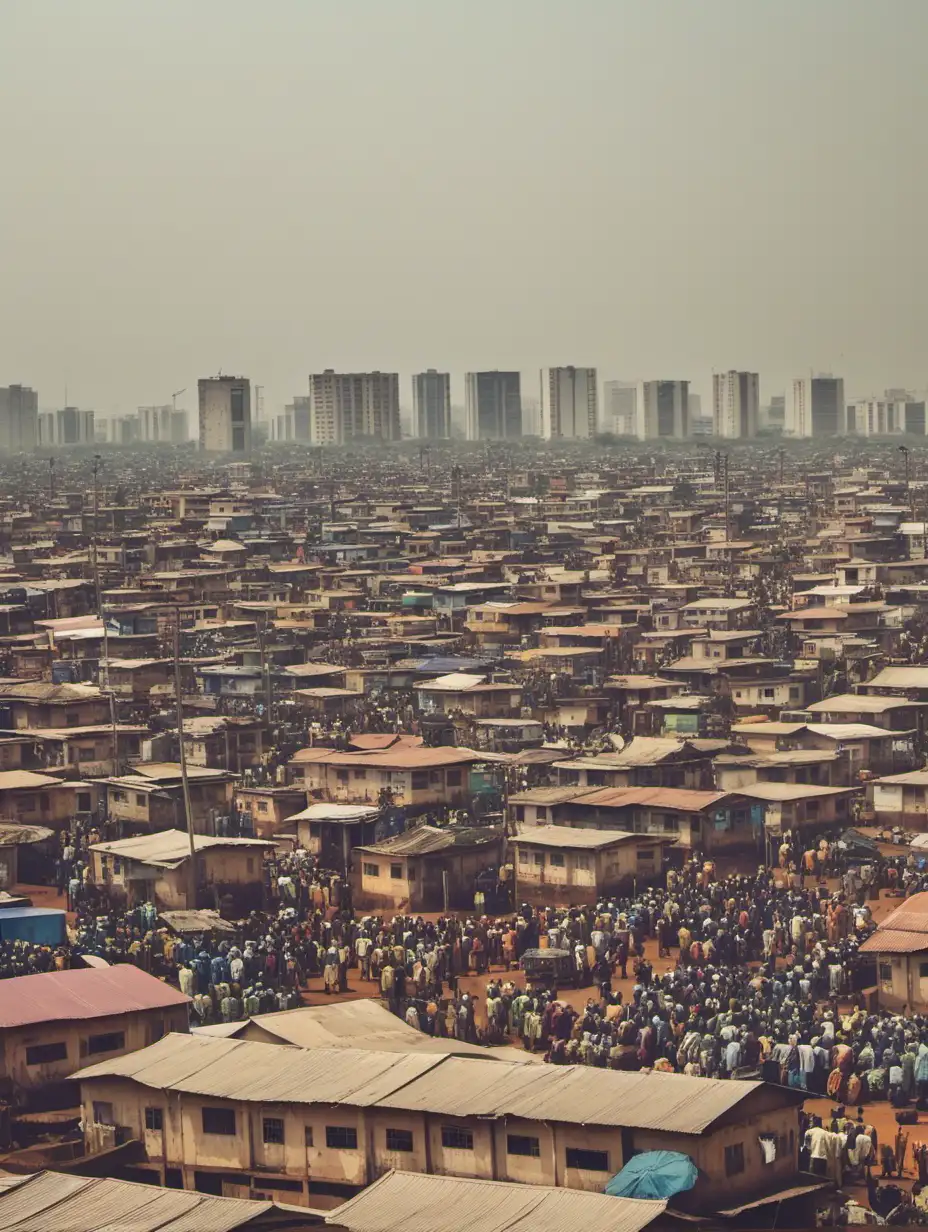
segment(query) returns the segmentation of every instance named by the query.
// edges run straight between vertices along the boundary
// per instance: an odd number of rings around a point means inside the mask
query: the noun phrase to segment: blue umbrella
[[[677,1194],[692,1189],[697,1179],[698,1171],[692,1160],[682,1153],[664,1150],[655,1150],[634,1155],[625,1165],[606,1185],[605,1193],[612,1196],[648,1199],[668,1199]]]

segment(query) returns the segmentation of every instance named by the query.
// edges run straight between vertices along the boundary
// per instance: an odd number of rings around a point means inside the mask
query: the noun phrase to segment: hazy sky
[[[596,364],[602,378],[687,377],[704,390],[712,368],[747,367],[760,371],[762,399],[812,367],[845,375],[848,395],[927,384],[928,0],[196,0],[4,0],[0,5],[0,382],[30,382],[47,408],[69,400],[107,415],[169,398],[217,370],[242,372],[265,386],[268,410],[305,391],[307,374],[322,367],[400,370],[406,403],[409,372],[429,365],[452,370],[458,402],[468,368]]]

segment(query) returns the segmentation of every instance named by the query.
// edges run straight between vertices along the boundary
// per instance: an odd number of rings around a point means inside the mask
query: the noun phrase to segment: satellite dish
[[[620,734],[610,733],[608,738],[616,752],[620,752],[624,750],[625,746],[625,740]]]

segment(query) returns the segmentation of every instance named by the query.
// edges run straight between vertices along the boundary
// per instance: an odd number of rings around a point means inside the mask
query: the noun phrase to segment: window
[[[283,1145],[285,1140],[284,1133],[284,1122],[282,1118],[270,1117],[265,1117],[263,1120],[263,1142],[266,1144],[276,1144]]]
[[[725,1164],[725,1172],[728,1177],[736,1175],[744,1171],[745,1165],[743,1143],[736,1143],[725,1148],[724,1156]]]
[[[99,1124],[111,1125],[115,1124],[112,1102],[93,1101],[93,1119],[94,1123]]]
[[[122,862],[120,857],[116,856],[111,857],[113,875],[121,874],[122,870]]]
[[[136,794],[135,801],[137,808],[146,808],[147,799],[146,795],[142,794]]]
[[[565,859],[563,853],[551,852],[549,855],[549,865],[555,867],[564,867],[565,863]]]
[[[429,784],[429,775],[427,771],[413,771],[411,777],[411,785],[413,790],[424,790],[428,788]]]
[[[586,1149],[568,1147],[566,1151],[566,1167],[589,1171],[610,1172],[608,1152]]]
[[[892,975],[892,967],[890,963],[881,962],[879,965],[879,978],[881,987],[884,992],[892,992],[892,986],[893,982]]]
[[[202,1107],[202,1129],[204,1133],[220,1135],[234,1136],[236,1132],[236,1117],[235,1110],[231,1108],[211,1107]]]
[[[575,868],[579,870],[589,870],[590,866],[590,857],[586,854],[576,854],[574,860]]]
[[[395,1152],[413,1152],[413,1135],[411,1131],[387,1128],[386,1131],[386,1146],[388,1151]]]
[[[653,848],[646,849],[637,849],[636,854],[637,863],[653,863],[655,854]]]
[[[340,1126],[326,1126],[326,1146],[330,1149],[337,1149],[356,1150],[358,1146],[356,1128]]]
[[[65,1042],[56,1042],[31,1046],[26,1048],[26,1062],[28,1066],[44,1064],[67,1059],[67,1047]]]
[[[441,1132],[442,1147],[447,1149],[466,1150],[473,1150],[473,1133],[469,1130],[448,1126],[443,1126]]]
[[[518,1135],[507,1135],[507,1153],[511,1155],[524,1156],[535,1158],[540,1158],[540,1142],[538,1137]]]
[[[534,852],[534,864],[539,867],[543,867],[544,863],[544,852]]]
[[[149,1131],[160,1132],[163,1128],[163,1110],[159,1107],[145,1107],[145,1129]]]
[[[97,1053],[111,1052],[125,1049],[125,1032],[111,1032],[102,1034],[89,1036],[86,1042],[86,1054],[91,1055]]]
[[[314,1146],[313,1137],[313,1126],[304,1126],[304,1145],[310,1148]]]
[[[457,787],[461,785],[462,779],[461,770],[448,770],[446,773],[446,783],[448,787]]]
[[[379,877],[379,865],[374,863],[363,863],[363,875],[371,877]]]
[[[77,792],[77,812],[89,812],[91,809],[91,797],[90,793],[82,792]]]
[[[919,978],[928,978],[928,963],[923,962],[919,964]]]
[[[391,864],[390,869],[390,874],[392,879],[403,879],[403,868],[402,864]]]
[[[523,849],[519,849],[519,864],[525,864],[529,863],[529,853]]]

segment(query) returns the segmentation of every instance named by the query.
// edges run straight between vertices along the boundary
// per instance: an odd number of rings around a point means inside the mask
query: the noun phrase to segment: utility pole
[[[264,622],[258,634],[258,638],[262,676],[262,682],[264,687],[265,697],[266,721],[270,729],[273,696],[270,669],[267,658],[267,637],[269,618],[269,614],[265,612]]]
[[[100,462],[100,455],[96,454],[93,460],[93,474],[94,492],[93,497],[94,519],[91,541],[91,563],[97,612],[102,628],[102,660],[103,664],[102,681],[102,688],[108,696],[112,732],[113,770],[114,776],[119,774],[118,724],[115,697],[109,681],[109,660],[108,627],[103,607],[99,573],[97,525],[98,503],[98,474]],[[98,688],[100,681],[100,673],[98,668]]]
[[[187,769],[183,725],[183,710],[180,659],[180,608],[178,605],[175,615],[173,651],[175,686],[176,714],[179,748],[179,760],[189,843],[188,910],[196,910],[198,885],[194,829],[194,823]]]
[[[910,480],[910,449],[905,445],[899,445],[898,450],[903,454],[905,470],[905,483],[907,500],[909,505],[910,520],[913,524],[913,533],[908,536],[908,554],[911,559],[913,554],[912,549],[912,542],[915,531],[914,527],[915,519],[915,514],[913,493]]]

